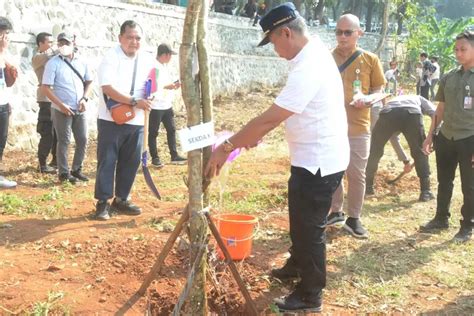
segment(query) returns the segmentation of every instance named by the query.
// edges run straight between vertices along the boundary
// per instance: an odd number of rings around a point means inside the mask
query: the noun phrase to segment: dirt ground
[[[76,185],[59,185],[55,176],[38,174],[33,152],[7,151],[3,168],[7,177],[15,179],[20,184],[13,190],[0,192],[3,203],[0,207],[0,314],[22,314],[49,309],[49,314],[108,315],[125,309],[125,304],[139,288],[168,238],[186,203],[187,192],[182,178],[186,176],[187,166],[176,166],[168,164],[161,170],[150,168],[164,198],[161,202],[153,197],[139,172],[131,197],[143,210],[143,214],[137,217],[113,216],[109,221],[100,222],[93,219],[94,199],[95,146],[92,141],[84,168],[92,180]],[[291,286],[283,285],[268,276],[268,271],[284,262],[284,255],[289,245],[287,213],[281,210],[265,213],[260,229],[267,236],[253,244],[252,256],[236,264],[259,311],[263,314],[272,314],[272,299],[289,293]],[[189,255],[185,236],[181,235],[180,241],[176,244],[144,297],[126,311],[126,315],[170,315],[185,283],[189,267]],[[211,241],[208,259],[209,265],[207,288],[210,309],[217,315],[246,315],[244,300],[226,265],[216,257],[214,242]],[[250,93],[216,100],[216,121],[219,129],[235,130],[270,102],[276,92],[263,90]],[[258,160],[250,153],[240,158],[235,167],[246,171],[236,175],[237,179],[258,174],[278,192],[285,192],[289,163],[284,153],[278,155],[268,154],[269,159]],[[397,174],[383,170],[377,188],[387,196],[397,196],[402,191],[418,192],[417,178],[413,173],[403,178],[395,185],[388,185],[383,179],[392,178]],[[325,314],[356,314],[358,308],[337,304],[335,294],[325,296]],[[254,193],[246,190],[231,190],[230,195],[235,200],[242,199]],[[332,232],[328,240],[338,238],[342,244],[353,239],[341,232]],[[270,144],[282,142],[282,133],[278,131],[265,140]],[[426,300],[426,304],[433,309],[444,302]],[[36,209],[24,204],[17,198],[36,203]],[[327,268],[330,274],[338,273],[330,261]],[[413,298],[421,305],[428,294]],[[447,289],[430,289],[432,296]],[[47,210],[57,210],[61,215],[53,216]],[[178,125],[182,125],[185,117],[178,115]],[[30,214],[18,214],[21,208]],[[391,313],[404,313],[393,309]],[[339,252],[331,247],[329,252]],[[259,152],[265,152],[265,145]]]

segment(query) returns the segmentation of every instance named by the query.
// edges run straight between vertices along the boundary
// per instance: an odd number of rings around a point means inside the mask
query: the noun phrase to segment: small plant
[[[61,307],[57,304],[59,300],[60,300],[65,297],[65,293],[61,291],[57,292],[49,292],[48,294],[47,301],[41,302],[36,302],[33,307],[31,313],[36,316],[45,316],[49,314],[50,312],[59,311],[61,310],[63,312],[60,314],[69,314],[65,308]]]
[[[0,204],[3,205],[3,209],[2,213],[5,214],[11,215],[16,214],[16,210],[17,210],[21,208],[26,204],[24,200],[18,196],[13,194],[1,194],[0,197]]]
[[[62,193],[57,186],[53,186],[51,190],[51,192],[49,192],[41,196],[39,200],[44,202],[45,201],[53,201],[57,200],[61,198],[63,194]]]

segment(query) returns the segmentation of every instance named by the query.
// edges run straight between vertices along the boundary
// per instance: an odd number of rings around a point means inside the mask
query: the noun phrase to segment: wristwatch
[[[133,96],[131,99],[131,105],[135,107],[137,105],[137,101]]]
[[[89,101],[89,98],[88,98],[84,96],[81,98],[81,99],[87,102]]]
[[[233,151],[234,149],[234,145],[228,140],[230,139],[226,139],[223,143],[222,145],[223,147],[224,152],[229,153]]]

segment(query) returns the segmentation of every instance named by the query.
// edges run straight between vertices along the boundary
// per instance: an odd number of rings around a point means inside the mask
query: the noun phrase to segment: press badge
[[[471,109],[473,108],[472,101],[473,101],[471,96],[470,87],[468,84],[465,87],[467,97],[466,95],[464,98],[464,109]]]
[[[360,80],[359,79],[360,69],[357,68],[356,70],[355,68],[356,80],[354,80],[352,85],[353,87],[353,94],[355,95],[361,92],[361,85],[362,85]]]
[[[355,95],[361,92],[361,81],[359,80],[354,80],[353,83],[353,94]]]
[[[473,98],[469,96],[465,96],[467,97],[464,97],[464,109],[469,110],[473,108],[473,103],[472,105],[473,100],[472,100]]]

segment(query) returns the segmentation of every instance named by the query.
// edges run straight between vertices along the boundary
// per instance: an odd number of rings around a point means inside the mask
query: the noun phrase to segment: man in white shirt
[[[237,133],[228,139],[214,151],[206,168],[205,174],[210,177],[217,175],[233,148],[252,147],[265,135],[285,121],[286,138],[289,146],[291,165],[291,174],[288,191],[291,246],[291,256],[283,268],[273,270],[272,275],[280,279],[292,278],[301,276],[301,280],[289,296],[275,301],[281,311],[320,311],[322,303],[322,291],[326,284],[325,234],[326,219],[331,203],[332,195],[340,183],[344,172],[349,162],[349,148],[342,82],[336,65],[330,53],[318,38],[309,38],[304,20],[298,13],[292,3],[285,3],[271,10],[260,22],[265,35],[259,46],[272,42],[276,54],[290,61],[290,70],[286,85],[269,109],[252,120]]]
[[[128,215],[140,215],[142,210],[128,199],[139,166],[143,142],[144,124],[144,110],[151,110],[151,102],[145,98],[144,87],[154,63],[153,57],[149,54],[140,51],[140,42],[142,38],[142,31],[138,24],[131,20],[127,20],[121,25],[119,39],[120,44],[110,49],[105,55],[98,71],[99,83],[104,95],[118,103],[129,104],[133,106],[135,117],[121,126],[116,124],[106,106],[104,98],[100,98],[98,118],[97,170],[96,174],[95,197],[98,201],[96,205],[96,220],[109,220],[109,210]],[[108,200],[115,196],[110,206]]]
[[[178,155],[176,144],[176,129],[174,119],[174,113],[172,105],[172,97],[170,90],[177,90],[181,85],[178,80],[171,79],[168,66],[172,56],[176,54],[168,44],[159,44],[157,52],[157,63],[155,68],[151,73],[152,78],[156,83],[157,90],[154,94],[151,113],[150,112],[148,142],[150,155],[152,158],[152,164],[160,168],[164,167],[158,155],[157,144],[157,139],[160,125],[162,122],[166,130],[168,147],[170,152],[171,159],[171,163],[176,164],[182,164],[186,162],[186,159]]]

